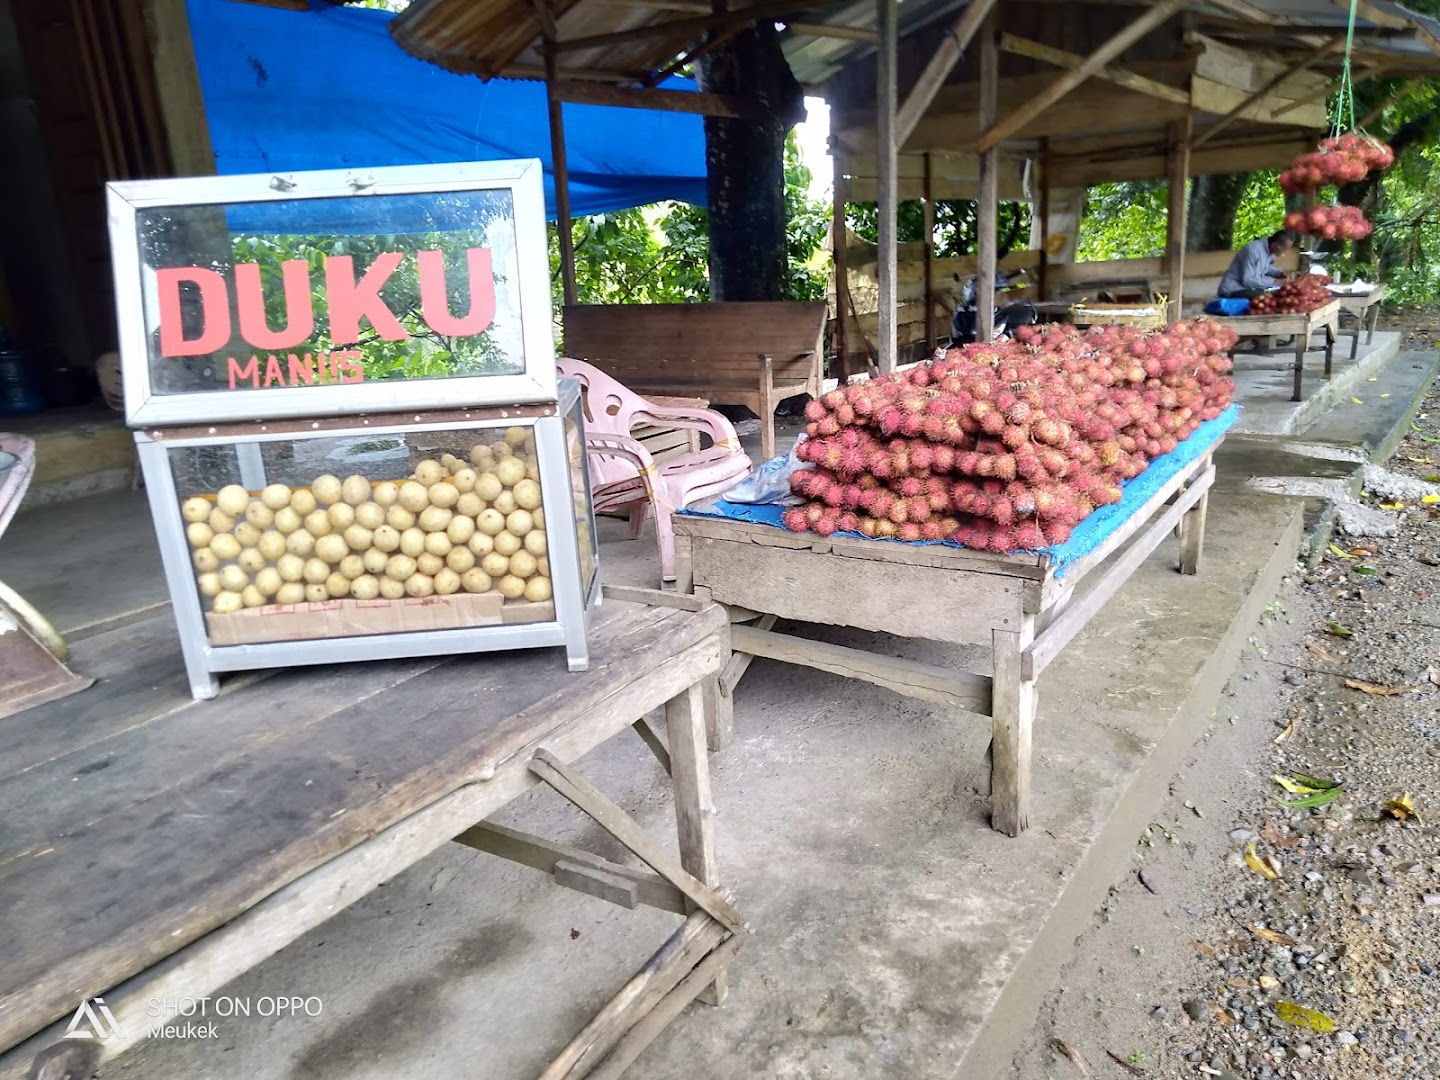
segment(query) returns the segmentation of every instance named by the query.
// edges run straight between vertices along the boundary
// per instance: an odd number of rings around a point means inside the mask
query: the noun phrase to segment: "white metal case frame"
[[[553,402],[557,397],[542,166],[533,160],[316,171],[281,175],[261,174],[116,182],[107,185],[108,214],[127,422],[133,427],[401,411],[432,408]],[[421,195],[488,190],[510,192],[513,206],[521,329],[525,355],[523,372],[415,380],[389,380],[304,388],[286,387],[159,394],[153,388],[145,313],[142,259],[137,224],[140,210],[205,206],[228,208],[249,204],[316,199],[364,199],[390,195]]]
[[[579,399],[579,384],[567,379],[561,386],[558,414],[534,418],[506,418],[459,422],[452,419],[382,427],[359,420],[355,427],[328,429],[314,437],[292,431],[168,438],[161,431],[134,433],[192,694],[197,699],[213,699],[219,691],[218,672],[543,647],[564,647],[570,671],[586,671],[589,662],[587,640],[589,611],[600,602],[600,578],[594,516],[590,507],[588,467],[583,454],[583,429],[579,432],[593,567],[590,582],[583,581],[565,424]],[[187,447],[259,444],[267,442],[440,431],[499,430],[516,425],[533,426],[547,536],[555,619],[549,622],[499,625],[221,646],[212,646],[196,581],[168,450]]]

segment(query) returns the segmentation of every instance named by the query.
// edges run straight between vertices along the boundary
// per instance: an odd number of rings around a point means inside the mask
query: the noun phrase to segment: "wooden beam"
[[[1166,254],[1169,285],[1167,324],[1174,325],[1181,320],[1184,294],[1185,263],[1188,217],[1187,182],[1189,176],[1190,140],[1193,118],[1187,117],[1170,125],[1170,148]]]
[[[1357,126],[1362,130],[1380,118],[1386,110],[1392,107],[1410,96],[1427,83],[1429,78],[1417,78],[1409,81],[1396,91],[1380,105],[1360,120]]]
[[[892,373],[897,365],[898,349],[897,300],[898,263],[897,254],[898,237],[896,108],[897,92],[897,16],[898,0],[877,0],[877,31],[879,39],[877,63],[877,153],[879,185],[877,207],[878,273],[878,363],[881,374]]]
[[[847,319],[848,293],[847,225],[846,218],[847,196],[843,160],[832,146],[832,219],[831,236],[836,308],[833,345],[836,367],[834,374],[842,385],[848,379]]]
[[[622,31],[557,41],[557,49],[563,52],[602,48],[629,42],[649,40],[655,38],[684,38],[691,41],[706,31],[768,20],[783,21],[788,16],[825,8],[829,0],[763,0],[763,2],[732,11],[681,19],[668,20]]]
[[[938,45],[935,53],[919,76],[896,117],[896,146],[903,146],[969,43],[994,8],[995,0],[972,0]]]
[[[1312,67],[1343,44],[1343,39],[1332,39],[1326,41],[1316,48],[1300,63],[1276,75],[1215,123],[1211,125],[1192,141],[1192,148],[1199,147],[1236,121],[1257,103],[1288,79]]]
[[[716,31],[708,35],[706,39],[688,50],[665,67],[649,75],[641,84],[643,88],[653,88],[710,52],[727,42],[745,30],[745,26],[741,24],[722,31]]]
[[[924,157],[923,192],[923,234],[922,238],[923,252],[923,292],[925,308],[925,325],[927,353],[934,355],[937,341],[934,316],[934,286],[933,282],[935,213],[932,180],[932,168],[931,155],[927,153]]]
[[[1138,19],[1114,35],[1081,63],[1079,67],[1070,69],[1040,94],[1026,102],[1003,119],[986,127],[983,123],[978,149],[982,152],[992,149],[1022,129],[1047,109],[1185,6],[1187,0],[1162,0]]]
[[[1271,119],[1276,119],[1316,100],[1326,98],[1337,89],[1336,85],[1328,85],[1310,92],[1285,105],[1271,111]],[[1353,77],[1351,85],[1357,85],[1379,76],[1391,67],[1386,64],[1379,64],[1368,68]]]
[[[568,166],[565,143],[562,98],[559,92],[560,83],[557,78],[557,64],[553,41],[547,39],[543,44],[543,54],[545,63],[548,113],[552,156],[552,174],[555,197],[556,223],[561,259],[562,286],[565,303],[572,306],[578,303],[578,292],[573,233],[568,187]],[[536,0],[542,6],[545,0]]]
[[[769,119],[768,113],[758,101],[731,95],[659,89],[642,89],[563,79],[552,84],[556,99],[572,103],[634,108],[686,113],[759,121]]]
[[[1187,91],[1150,79],[1124,69],[1107,66],[1095,71],[1092,77],[1147,95],[1180,104],[1189,104],[1190,96]],[[1078,68],[1086,61],[1083,56],[1010,34],[1002,34],[998,48],[1003,52],[1023,56],[1070,70]]]
[[[1051,187],[1051,160],[1050,139],[1042,139],[1039,163],[1039,188],[1037,212],[1039,220],[1038,241],[1039,264],[1037,273],[1039,296],[1042,301],[1048,300],[1049,272],[1049,257],[1048,249],[1050,236],[1049,227]]]
[[[979,163],[980,185],[976,222],[977,251],[976,336],[980,343],[989,343],[994,335],[996,268],[998,244],[998,184],[999,150],[997,141],[981,151]],[[998,19],[992,10],[981,33],[980,48],[980,67],[979,126],[982,133],[995,129],[998,106]]]
[[[530,0],[545,39],[552,42],[558,37],[558,30],[555,18],[548,5],[547,0]]]
[[[785,25],[787,31],[798,36],[805,36],[842,39],[870,43],[875,43],[878,39],[876,32],[870,29],[822,23],[798,22],[786,20]]]
[[[565,80],[622,85],[632,87],[638,84],[643,76],[635,73],[600,69],[567,67],[560,70]],[[514,63],[506,66],[500,71],[498,77],[512,79],[546,80],[546,70],[543,64]]]

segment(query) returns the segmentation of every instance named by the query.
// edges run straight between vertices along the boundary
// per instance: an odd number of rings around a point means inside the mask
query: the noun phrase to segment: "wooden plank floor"
[[[0,1048],[11,1044],[231,919],[280,887],[465,784],[484,779],[486,765],[567,723],[634,679],[715,633],[725,620],[718,607],[701,613],[617,603],[592,631],[592,666],[587,673],[568,674],[556,650],[296,669],[246,679],[213,702],[193,703],[186,692],[172,623],[162,616],[82,642],[75,663],[100,680],[81,695],[33,710],[7,723],[0,755],[0,959]]]

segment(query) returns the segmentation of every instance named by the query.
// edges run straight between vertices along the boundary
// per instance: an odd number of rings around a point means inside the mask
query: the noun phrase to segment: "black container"
[[[47,402],[28,357],[23,350],[13,343],[4,329],[0,327],[0,416],[25,414],[38,412],[46,408]]]

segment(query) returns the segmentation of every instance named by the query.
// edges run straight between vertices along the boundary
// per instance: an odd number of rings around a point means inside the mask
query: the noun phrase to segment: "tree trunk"
[[[1187,250],[1194,252],[1231,250],[1234,246],[1234,232],[1235,216],[1248,185],[1249,173],[1198,177],[1193,179],[1189,199],[1187,241]]]
[[[765,21],[704,56],[696,67],[700,91],[755,98],[770,112],[763,122],[706,116],[705,121],[709,215],[709,263],[711,299],[718,301],[785,300],[787,281],[784,145],[788,130],[805,117],[804,91],[790,71],[773,24]]]

